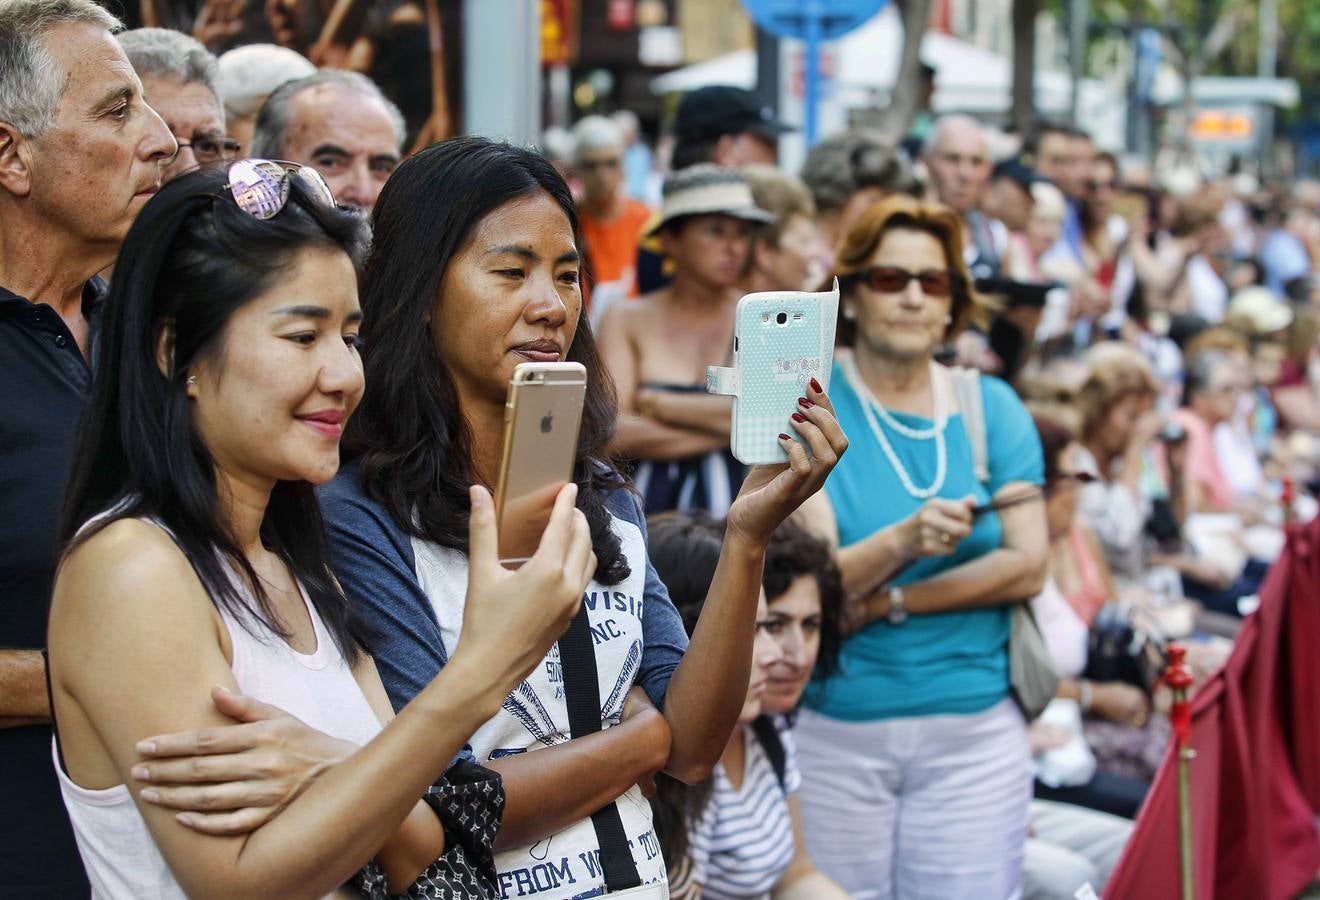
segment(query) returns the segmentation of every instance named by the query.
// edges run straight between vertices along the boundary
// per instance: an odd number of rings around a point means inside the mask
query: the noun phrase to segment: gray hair
[[[302,55],[291,49],[272,44],[253,44],[234,48],[221,55],[218,61],[218,79],[219,95],[229,117],[244,119],[256,116],[267,97],[281,85],[287,82],[308,77],[316,73],[316,67]]]
[[[918,193],[919,184],[906,160],[890,142],[869,131],[851,131],[829,137],[817,144],[808,154],[800,174],[813,196],[818,212],[829,213],[841,211],[852,195],[861,190],[874,187],[889,193]]]
[[[194,38],[172,29],[160,28],[140,28],[118,34],[118,39],[139,78],[155,77],[185,84],[200,84],[210,91],[219,105],[218,68],[216,57]],[[224,114],[221,108],[221,122],[223,126]]]
[[[406,138],[406,125],[402,114],[396,105],[387,98],[370,78],[359,73],[342,70],[323,69],[308,77],[286,82],[275,89],[262,106],[257,117],[251,151],[254,157],[279,158],[284,156],[284,139],[292,122],[292,100],[305,90],[324,84],[340,85],[377,99],[382,103],[395,127],[400,150]]]
[[[0,5],[0,120],[10,124],[26,137],[35,139],[52,126],[59,102],[67,85],[67,76],[46,45],[45,36],[50,29],[65,23],[87,23],[114,32],[123,27],[119,20],[91,0],[4,0]]]
[[[626,145],[623,131],[617,123],[608,118],[598,115],[592,115],[584,118],[575,125],[572,131],[573,146],[572,159],[573,164],[579,164],[584,153],[597,150],[616,149],[622,152]]]
[[[922,147],[922,156],[929,156],[933,154],[949,130],[954,127],[969,127],[975,129],[985,147],[988,155],[989,149],[989,142],[987,132],[983,123],[971,116],[964,114],[947,114],[937,119],[927,135]]]
[[[1190,406],[1193,397],[1209,389],[1217,372],[1223,367],[1228,367],[1234,365],[1234,358],[1228,353],[1222,350],[1212,348],[1196,353],[1185,366],[1183,406]]]

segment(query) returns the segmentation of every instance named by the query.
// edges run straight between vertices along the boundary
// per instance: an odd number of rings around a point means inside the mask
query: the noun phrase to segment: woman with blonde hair
[[[1147,562],[1143,533],[1152,506],[1142,482],[1147,473],[1147,452],[1163,428],[1164,418],[1154,409],[1159,387],[1149,362],[1135,347],[1117,342],[1106,342],[1091,348],[1086,357],[1089,373],[1078,394],[1077,404],[1082,417],[1078,463],[1097,474],[1098,480],[1080,489],[1077,509],[1087,526],[1099,540],[1110,568],[1118,578],[1134,582],[1142,577]]]
[[[826,482],[807,518],[839,547],[838,558],[855,633],[842,644],[839,674],[808,685],[797,734],[803,768],[802,808],[809,851],[822,871],[859,899],[917,896],[1006,898],[1019,892],[1031,778],[1025,722],[1008,695],[1009,604],[1038,593],[1044,580],[1047,540],[1039,489],[1044,471],[1039,443],[1027,410],[1004,382],[990,377],[954,373],[934,363],[935,352],[957,335],[980,310],[964,261],[961,219],[949,208],[895,195],[873,206],[854,223],[839,251],[835,271],[843,292],[840,353],[832,382],[837,413],[852,439],[852,451]],[[975,513],[977,506],[1005,499],[1019,500],[999,512]],[[985,439],[984,468],[971,442]]]

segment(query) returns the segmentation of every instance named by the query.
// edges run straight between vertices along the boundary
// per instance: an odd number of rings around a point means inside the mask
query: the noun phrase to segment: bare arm
[[[771,893],[772,900],[846,900],[850,895],[817,868],[806,849],[805,832],[802,821],[799,797],[795,795],[787,798],[787,802],[793,829],[794,845],[794,856],[788,867]]]
[[[51,721],[44,672],[44,663],[39,650],[13,650],[0,650],[0,729],[46,723]]]
[[[751,668],[751,651],[766,548],[765,542],[733,533],[726,536],[715,574],[687,650],[671,677],[666,694],[664,711],[674,738],[665,772],[691,785],[707,778],[725,748],[745,699]]]
[[[669,751],[669,727],[658,711],[648,702],[640,688],[631,689],[629,704],[640,704],[635,715],[625,709],[625,718],[619,725],[545,749],[506,757],[485,764],[502,776],[507,801],[495,848],[499,849],[526,846],[582,820],[624,794],[633,784],[655,773],[665,764]]]
[[[52,646],[64,654],[51,660],[62,720],[79,720],[84,732],[65,750],[72,771],[94,772],[92,784],[127,783],[155,841],[186,892],[193,897],[265,896],[318,897],[336,888],[383,848],[405,819],[417,811],[417,800],[477,727],[493,715],[506,693],[537,663],[571,616],[596,565],[585,520],[573,507],[577,492],[571,485],[562,491],[538,554],[516,573],[499,567],[493,505],[487,492],[474,489],[468,610],[463,637],[448,664],[375,739],[321,776],[272,820],[247,836],[222,838],[198,833],[181,825],[169,811],[142,801],[134,769],[140,762],[137,743],[171,729],[216,726],[226,721],[205,698],[211,685],[237,687],[221,648],[219,623],[209,599],[182,553],[154,527],[131,521],[115,523],[80,547],[65,563],[57,586],[51,621]],[[512,638],[506,631],[507,621],[517,618],[525,624]]]
[[[685,458],[728,447],[728,438],[696,430],[670,426],[638,413],[637,396],[640,378],[640,359],[629,316],[631,310],[617,305],[607,310],[602,320],[598,340],[602,357],[614,381],[619,405],[616,432],[609,449],[611,454],[627,458],[665,461]]]
[[[1290,427],[1307,431],[1320,432],[1320,403],[1309,385],[1294,385],[1275,389],[1271,392],[1271,398],[1281,417]]]
[[[667,426],[697,430],[720,438],[726,446],[731,437],[732,398],[719,395],[650,390],[637,391],[637,403],[645,415]]]
[[[930,613],[998,605],[1030,598],[1040,593],[1046,576],[1048,553],[1048,536],[1042,501],[1032,501],[1001,510],[1000,515],[1003,538],[1000,547],[976,559],[943,572],[929,580],[904,588],[904,598],[910,613]],[[1004,485],[996,494],[996,498],[1012,495],[1032,487],[1023,481]]]
[[[1042,589],[1047,569],[1048,541],[1043,504],[1035,500],[1005,508],[999,513],[1003,535],[1001,546],[982,556],[942,572],[928,580],[902,587],[906,610],[912,614],[925,614],[1000,605],[1033,597]],[[853,611],[856,626],[861,627],[888,614],[888,602],[886,594],[878,593],[864,598]],[[995,498],[1011,497],[1036,488],[1024,482],[1010,482],[995,493]]]
[[[624,458],[668,461],[681,459],[723,449],[729,445],[728,440],[711,434],[668,426],[636,414],[624,412],[621,402],[615,435],[610,445],[610,454]]]
[[[805,438],[811,449],[810,458],[800,443],[789,439],[781,442],[791,458],[787,465],[753,467],[728,514],[726,534],[717,568],[686,653],[670,679],[663,712],[671,728],[672,744],[666,772],[690,784],[707,777],[725,748],[745,698],[750,669],[756,607],[760,592],[766,546],[775,528],[819,489],[848,445],[825,394],[810,389],[808,399],[813,405],[800,411],[800,422],[784,413],[789,425]]]

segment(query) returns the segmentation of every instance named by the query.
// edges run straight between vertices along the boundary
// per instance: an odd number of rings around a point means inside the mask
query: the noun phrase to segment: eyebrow
[[[94,107],[98,112],[107,110],[121,100],[131,100],[135,93],[134,88],[130,85],[123,85],[111,91],[102,97],[98,103]]]
[[[337,145],[331,144],[323,144],[318,146],[311,152],[311,156],[333,155],[345,157],[352,156],[347,150]]]
[[[518,256],[531,262],[538,262],[543,258],[526,245],[502,245],[489,249],[484,256],[509,254]],[[560,255],[555,260],[556,265],[579,262],[582,255],[576,250],[572,250]]]
[[[283,315],[321,320],[331,319],[332,314],[330,308],[312,305],[296,305],[272,311],[271,315]],[[348,316],[346,321],[357,322],[363,320],[363,312],[359,309]]]

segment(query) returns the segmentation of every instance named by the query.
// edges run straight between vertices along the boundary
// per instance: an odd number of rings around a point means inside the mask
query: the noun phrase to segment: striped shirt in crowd
[[[714,767],[712,792],[701,816],[689,832],[690,853],[705,900],[744,900],[767,897],[783,875],[794,856],[794,838],[786,795],[797,793],[801,782],[791,735],[786,729],[778,732],[785,751],[784,787],[780,785],[772,764],[750,726],[743,729],[746,750],[744,778],[737,791],[731,785],[722,765]]]

